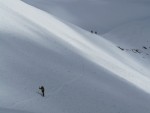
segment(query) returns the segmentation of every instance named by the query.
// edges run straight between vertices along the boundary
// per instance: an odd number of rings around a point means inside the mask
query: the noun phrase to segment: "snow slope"
[[[109,38],[110,41],[111,37],[115,43],[121,43],[123,45],[124,43],[124,46],[140,46],[145,43],[147,42],[145,41],[149,41],[149,40],[148,36],[150,35],[149,31],[150,27],[150,17],[146,18],[134,21],[131,22],[120,26],[105,34],[104,36]],[[146,46],[149,44],[144,45]],[[137,41],[137,43],[134,42]]]
[[[47,12],[54,15],[60,19],[67,21],[83,28],[89,31],[93,30],[98,32],[99,34],[103,34],[108,32],[113,29],[126,23],[139,19],[145,18],[149,16],[150,16],[150,1],[148,0],[22,0],[27,3]]]
[[[150,66],[150,38],[149,40],[150,32],[150,17],[147,18],[138,20],[137,20],[121,26],[109,32],[104,35],[103,36],[113,42],[118,46],[119,46],[125,49],[125,52],[132,55],[136,60],[145,66],[145,68],[149,68]],[[138,52],[137,52],[133,50],[138,50]]]
[[[114,44],[107,40],[94,34],[92,34],[68,23],[64,23],[60,21],[53,16],[41,10],[26,4],[19,0],[4,0],[0,2],[0,25],[0,85],[1,92],[0,95],[0,112],[4,113],[8,113],[11,111],[15,113],[57,113],[120,113],[148,113],[150,110],[149,106],[150,102],[150,85],[149,70],[144,68],[130,56],[119,50]],[[46,89],[46,97],[43,98],[39,93],[38,88],[40,85],[44,85]]]

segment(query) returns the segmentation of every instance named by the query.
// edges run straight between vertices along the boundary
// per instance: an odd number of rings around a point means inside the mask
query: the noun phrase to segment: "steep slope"
[[[116,43],[117,46],[119,46],[124,49],[124,51],[130,54],[136,58],[137,60],[137,62],[141,62],[145,68],[149,68],[150,60],[150,38],[149,40],[150,32],[150,18],[148,17],[143,19],[131,22],[127,24],[121,26],[104,35],[104,37],[110,40],[115,43]]]
[[[116,27],[134,20],[137,19],[146,18],[144,17],[150,16],[150,11],[149,13],[150,7],[150,1],[148,0],[93,0],[95,1],[89,0],[31,0],[22,0],[25,2],[36,7],[49,13],[54,15],[60,19],[71,22],[72,23],[85,29],[89,31],[93,30],[98,32],[99,34],[103,34],[108,32],[114,28]]]
[[[110,113],[122,112],[127,113],[148,113],[150,110],[149,106],[150,102],[149,95],[150,90],[149,86],[149,71],[142,67],[126,54],[119,50],[110,42],[100,37],[85,31],[73,25],[61,22],[53,16],[22,2],[18,0],[6,0],[4,1],[0,1],[0,14],[2,18],[0,18],[0,55],[1,53],[0,62],[0,89],[2,89],[0,95],[0,111],[9,112],[6,108],[13,109],[12,111],[17,113],[20,110],[28,112],[41,113],[50,113],[48,112],[57,113]],[[42,98],[39,94],[38,89],[39,85],[44,85],[46,89],[46,97]]]

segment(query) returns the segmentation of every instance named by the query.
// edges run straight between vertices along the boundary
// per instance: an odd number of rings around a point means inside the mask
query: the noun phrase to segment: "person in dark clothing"
[[[43,98],[45,95],[45,90],[44,86],[39,87],[40,91],[41,90]]]

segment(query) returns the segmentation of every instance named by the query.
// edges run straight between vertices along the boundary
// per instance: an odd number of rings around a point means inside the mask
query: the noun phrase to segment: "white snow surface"
[[[21,0],[23,1],[47,12],[54,15],[60,19],[66,21],[68,21],[89,31],[93,30],[98,32],[98,34],[102,34],[106,33],[115,28],[129,22],[136,20],[145,18],[149,16],[150,16],[150,0]]]
[[[127,50],[124,51],[131,55],[146,68],[149,68],[150,66],[150,37],[149,39],[150,33],[150,17],[148,17],[143,19],[142,19],[131,22],[128,23],[120,26],[107,33],[104,35],[103,36],[112,42],[116,44],[116,46],[119,46]],[[132,49],[136,49],[141,53],[134,52],[130,50]]]
[[[73,25],[66,22],[62,22],[55,17],[41,10],[27,4],[19,0],[0,0],[0,55],[1,53],[0,62],[0,113],[75,113],[150,113],[150,81],[149,70],[142,65],[133,57],[118,49],[114,43],[94,34],[92,34]],[[42,97],[39,93],[38,88],[40,85],[44,85],[46,90],[46,96]]]

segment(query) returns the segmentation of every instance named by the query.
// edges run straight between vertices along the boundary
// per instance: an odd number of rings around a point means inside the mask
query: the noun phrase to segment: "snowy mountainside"
[[[73,25],[59,21],[53,16],[41,10],[26,4],[19,0],[6,0],[4,1],[0,1],[0,24],[0,55],[1,53],[0,62],[0,87],[1,91],[0,96],[0,112],[7,113],[10,111],[17,113],[21,112],[26,113],[30,112],[33,113],[90,113],[114,113],[118,112],[125,113],[148,113],[150,110],[149,106],[150,102],[149,94],[150,92],[150,84],[149,71],[145,69],[136,62],[134,62],[134,59],[118,49],[113,43],[99,36],[92,34]],[[38,87],[44,84],[46,91],[46,95],[44,98],[39,95]]]
[[[143,19],[131,22],[127,24],[121,26],[105,34],[104,36],[106,36],[110,39],[113,38],[114,42],[123,44],[127,46],[142,46],[140,45],[146,42],[144,41],[148,42],[146,41],[150,41],[149,40],[148,36],[150,35],[149,31],[150,27],[150,17],[146,19]],[[136,44],[135,42],[136,40]],[[147,46],[146,44],[145,46]]]
[[[47,12],[57,17],[62,20],[67,21],[83,28],[89,31],[93,30],[98,32],[98,34],[103,34],[108,32],[115,28],[131,21],[132,21],[150,16],[150,1],[148,0],[93,0],[45,0],[21,0],[29,4]]]
[[[113,42],[122,50],[130,54],[136,58],[136,59],[140,61],[137,62],[140,62],[148,68],[149,68],[150,58],[150,37],[149,39],[150,33],[150,17],[147,18],[131,22],[127,24],[121,26],[109,32],[104,35],[103,36]]]

